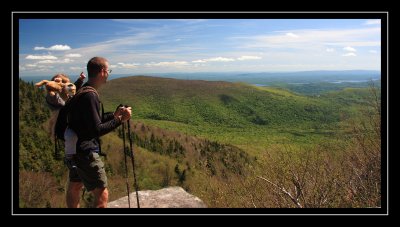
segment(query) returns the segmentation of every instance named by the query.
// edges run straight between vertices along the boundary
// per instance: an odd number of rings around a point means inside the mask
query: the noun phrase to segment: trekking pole
[[[134,157],[134,156],[132,144],[131,132],[130,123],[130,118],[128,121],[128,134],[130,146],[130,150],[132,166],[133,170],[134,180],[135,192],[136,190],[137,204],[138,208],[140,208],[139,200],[138,189],[138,185],[136,180],[135,167],[134,162],[135,164]]]
[[[128,199],[128,206],[130,209],[130,192],[128,179],[128,175],[127,158],[126,150],[125,133],[125,123],[122,123],[123,129],[123,149],[124,155],[125,171],[126,185],[127,189]]]

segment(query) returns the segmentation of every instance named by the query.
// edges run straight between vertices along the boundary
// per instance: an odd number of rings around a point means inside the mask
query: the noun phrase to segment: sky
[[[109,62],[113,74],[139,74],[181,72],[278,72],[324,70],[381,70],[381,20],[353,19],[19,19],[19,76],[30,76],[53,75],[57,73],[65,73],[69,75],[77,75],[81,72],[86,72],[86,63],[94,56],[105,57]]]

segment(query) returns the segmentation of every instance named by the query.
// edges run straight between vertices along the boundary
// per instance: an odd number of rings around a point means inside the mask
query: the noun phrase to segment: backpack
[[[88,86],[85,86],[78,90],[78,91],[73,97],[68,100],[65,104],[59,111],[55,126],[55,134],[56,138],[60,139],[64,141],[65,141],[64,136],[65,131],[68,125],[68,116],[69,112],[73,107],[77,101],[79,97],[86,93],[93,92],[97,94],[98,95],[97,91],[92,87]]]
[[[55,125],[54,129],[55,141],[55,155],[56,159],[60,158],[59,151],[58,146],[59,148],[58,140],[61,139],[59,140],[65,141],[64,134],[68,126],[68,117],[69,113],[77,102],[81,96],[87,93],[92,92],[96,93],[98,95],[97,91],[92,87],[90,86],[85,86],[81,88],[80,88],[75,95],[68,100],[65,104],[59,111]]]

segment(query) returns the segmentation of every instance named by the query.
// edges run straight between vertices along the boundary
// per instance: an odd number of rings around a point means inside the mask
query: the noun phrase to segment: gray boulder
[[[206,208],[204,202],[197,197],[186,192],[183,188],[179,187],[170,187],[158,190],[153,190],[139,191],[139,202],[141,208]],[[128,195],[117,200],[108,203],[108,208],[128,208]],[[130,195],[130,200],[131,208],[137,208],[136,192],[132,192]]]

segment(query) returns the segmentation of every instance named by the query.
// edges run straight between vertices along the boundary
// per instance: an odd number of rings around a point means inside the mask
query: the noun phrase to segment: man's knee
[[[95,188],[93,191],[94,194],[97,198],[106,199],[107,201],[108,197],[108,189],[106,188]]]
[[[107,188],[105,188],[102,193],[102,196],[100,196],[104,199],[102,200],[108,201],[108,199],[109,193]]]
[[[79,192],[81,191],[83,187],[83,183],[81,182],[69,182],[69,188],[68,186],[69,191],[74,192]]]

